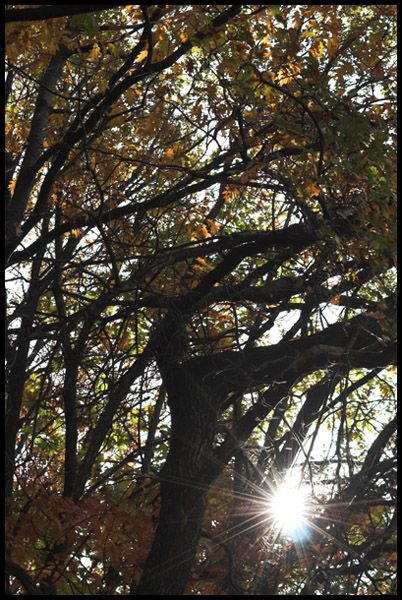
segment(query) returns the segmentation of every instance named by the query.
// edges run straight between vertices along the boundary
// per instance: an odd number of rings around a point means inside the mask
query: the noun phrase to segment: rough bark
[[[212,388],[204,384],[198,373],[193,369],[175,363],[162,365],[161,370],[168,395],[168,400],[171,411],[172,438],[169,453],[161,477],[161,507],[156,535],[146,563],[143,576],[139,586],[135,591],[135,595],[182,595],[187,582],[197,548],[204,516],[203,490],[199,490],[196,498],[188,512],[184,503],[187,493],[199,485],[197,478],[201,469],[211,454],[220,398]]]

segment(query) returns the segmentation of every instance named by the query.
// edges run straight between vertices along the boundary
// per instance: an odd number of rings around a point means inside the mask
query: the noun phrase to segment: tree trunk
[[[162,503],[158,525],[153,544],[147,560],[141,582],[135,591],[135,595],[183,595],[193,563],[199,540],[204,514],[204,501],[200,498],[189,515],[185,515],[181,509],[181,491],[180,486],[163,483],[161,487]]]
[[[202,381],[201,376],[192,369],[183,367],[176,363],[160,365],[161,372],[168,395],[168,401],[171,412],[171,424],[172,438],[168,456],[161,474],[161,506],[157,529],[152,547],[146,563],[141,581],[134,595],[182,595],[189,577],[198,545],[204,514],[203,490],[200,489],[189,509],[185,501],[186,496],[191,492],[194,499],[194,486],[197,486],[197,476],[211,454],[219,406],[219,397],[209,386]]]

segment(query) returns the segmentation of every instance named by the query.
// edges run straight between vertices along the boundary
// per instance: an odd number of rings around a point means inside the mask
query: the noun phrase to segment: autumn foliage
[[[6,268],[6,595],[396,595],[395,371],[396,355],[396,155],[395,145],[396,5],[202,5],[6,5],[6,118],[5,122]],[[298,496],[295,491],[284,517],[275,516],[272,502],[292,475],[306,494],[303,521],[290,527]]]

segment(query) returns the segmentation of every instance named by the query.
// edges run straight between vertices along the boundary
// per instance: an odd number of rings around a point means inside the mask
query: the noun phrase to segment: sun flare
[[[292,481],[286,481],[279,487],[270,500],[268,510],[271,516],[275,528],[285,535],[292,535],[306,527],[307,523],[308,512],[306,502],[307,488],[300,486]]]

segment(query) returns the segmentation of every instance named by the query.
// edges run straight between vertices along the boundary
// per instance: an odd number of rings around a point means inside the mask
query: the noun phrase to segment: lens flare
[[[307,488],[303,487],[291,480],[282,483],[278,489],[273,494],[269,502],[268,511],[272,519],[274,526],[283,534],[296,540],[306,536],[308,528],[308,512],[306,504]]]

